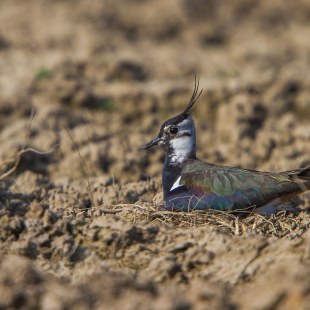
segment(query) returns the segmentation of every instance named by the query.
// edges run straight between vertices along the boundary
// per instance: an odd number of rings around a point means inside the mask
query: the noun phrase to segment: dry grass
[[[23,154],[31,152],[36,154],[43,155],[47,155],[52,153],[55,149],[46,152],[42,152],[31,147],[27,147],[27,143],[28,143],[31,126],[33,120],[35,115],[35,111],[36,110],[32,109],[27,126],[25,135],[24,142],[20,150],[12,158],[8,158],[4,160],[0,161],[0,181],[4,181],[11,175],[15,172],[19,164]],[[9,201],[14,200],[22,201],[28,204],[31,200],[31,195],[20,193],[11,192],[4,188],[0,188],[0,199]]]
[[[250,233],[279,237],[295,238],[305,234],[310,226],[310,213],[302,211],[297,215],[290,214],[284,211],[282,211],[270,216],[264,216],[248,212],[248,213],[241,216],[227,212],[211,210],[204,211],[182,212],[175,212],[160,210],[152,205],[142,204],[122,204],[114,206],[110,209],[106,209],[98,208],[103,213],[108,213],[117,214],[124,219],[134,223],[145,222],[150,223],[162,223],[167,225],[171,225],[177,228],[188,228],[206,225],[215,227],[231,235],[240,235]]]
[[[35,115],[35,110],[33,109],[32,108],[31,112],[27,126],[23,145],[22,146],[21,150],[18,151],[14,157],[10,158],[8,158],[0,162],[0,170],[1,172],[0,177],[0,181],[4,180],[9,176],[15,172],[20,162],[22,155],[26,153],[30,152],[41,155],[48,155],[52,153],[56,149],[54,149],[44,152],[38,150],[30,147],[27,147],[27,143],[28,143],[31,126],[32,123]]]

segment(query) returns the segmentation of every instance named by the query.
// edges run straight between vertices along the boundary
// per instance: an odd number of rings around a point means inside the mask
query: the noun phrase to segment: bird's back
[[[185,164],[182,170],[180,179],[178,181],[178,186],[170,191],[166,198],[166,207],[170,209],[183,211],[211,209],[222,210],[239,210],[256,207],[261,207],[278,198],[284,201],[299,193],[303,192],[310,189],[310,168],[307,168],[279,173],[263,172],[233,167],[213,165],[196,159],[191,159]]]

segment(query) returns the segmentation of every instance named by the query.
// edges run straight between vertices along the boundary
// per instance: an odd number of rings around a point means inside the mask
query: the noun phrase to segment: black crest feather
[[[185,109],[182,113],[182,114],[186,114],[190,113],[190,111],[193,106],[198,99],[202,93],[203,89],[202,88],[198,94],[199,88],[199,77],[198,80],[195,74],[195,83],[193,92],[191,97]]]

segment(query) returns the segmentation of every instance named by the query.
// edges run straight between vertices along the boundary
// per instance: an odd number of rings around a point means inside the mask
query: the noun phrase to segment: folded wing
[[[197,209],[208,208],[223,210],[228,210],[243,209],[251,207],[259,207],[264,205],[277,198],[288,199],[297,194],[310,189],[310,168],[303,169],[279,173],[270,173],[231,167],[218,166],[195,160],[191,163],[187,164],[185,169],[183,169],[180,182],[187,190],[200,199]]]

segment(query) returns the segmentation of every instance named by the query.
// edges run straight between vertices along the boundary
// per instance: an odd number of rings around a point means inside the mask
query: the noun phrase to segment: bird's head
[[[191,110],[193,106],[203,91],[198,92],[199,88],[199,82],[195,77],[195,85],[193,93],[184,111],[180,114],[174,117],[169,119],[162,124],[161,128],[157,137],[149,142],[142,146],[143,149],[147,149],[156,145],[161,146],[165,151],[166,155],[171,157],[172,162],[180,162],[189,157],[195,157],[196,151],[196,144],[195,125],[193,119],[191,115]]]

